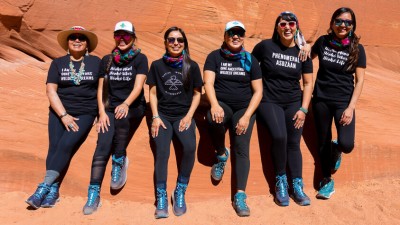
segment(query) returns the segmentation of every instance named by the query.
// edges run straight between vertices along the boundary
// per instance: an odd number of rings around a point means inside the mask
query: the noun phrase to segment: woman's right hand
[[[224,112],[223,108],[219,105],[215,106],[212,106],[210,111],[212,118],[212,120],[216,122],[217,123],[222,123],[224,119]]]
[[[104,133],[108,131],[108,127],[110,126],[110,121],[108,115],[105,113],[100,113],[100,115],[97,123],[96,130],[99,134],[100,132]]]
[[[161,119],[161,118],[157,117],[159,118],[154,118],[151,125],[151,134],[153,138],[157,137],[158,135],[159,129],[161,125],[164,129],[167,129],[165,125]]]
[[[67,115],[62,117],[61,120],[65,127],[67,131],[71,131],[75,132],[79,131],[79,127],[77,123],[75,121],[79,120],[79,118],[76,118],[68,114]]]

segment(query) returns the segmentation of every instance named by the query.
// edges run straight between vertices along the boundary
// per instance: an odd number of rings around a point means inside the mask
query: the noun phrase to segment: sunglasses
[[[278,24],[280,28],[285,28],[288,24],[290,28],[294,28],[296,26],[296,22],[295,21],[291,21],[287,22],[284,21],[280,22]]]
[[[167,40],[169,44],[174,44],[176,40],[179,44],[185,43],[184,42],[184,38],[182,37],[174,38],[176,37],[168,37]]]
[[[234,37],[236,35],[240,38],[245,36],[245,31],[241,29],[230,29],[232,30],[228,30],[227,33],[230,37]]]
[[[73,34],[69,36],[68,39],[68,40],[73,41],[75,41],[77,39],[80,41],[87,41],[87,40],[86,36],[78,34]]]
[[[131,34],[114,34],[114,38],[116,41],[120,41],[122,39],[126,42],[130,42],[131,38],[132,38]]]
[[[335,26],[341,26],[344,22],[345,26],[346,26],[348,27],[352,25],[353,24],[352,20],[336,19],[334,21]]]

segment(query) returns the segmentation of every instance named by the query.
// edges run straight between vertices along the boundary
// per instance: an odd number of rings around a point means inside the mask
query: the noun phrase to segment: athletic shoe
[[[112,157],[112,164],[111,177],[110,188],[114,190],[118,190],[122,188],[125,184],[127,180],[127,171],[129,163],[128,157],[126,156],[122,156],[116,159],[114,154]]]
[[[295,202],[299,205],[301,206],[305,206],[310,205],[310,199],[303,191],[303,182],[302,178],[296,178],[294,179],[293,180],[293,190],[292,197]]]
[[[187,188],[187,184],[179,183],[178,181],[175,191],[173,192],[172,199],[173,207],[173,211],[176,216],[180,216],[184,214],[185,214],[187,209],[185,199],[185,193]]]
[[[49,185],[45,183],[40,183],[34,194],[29,197],[25,202],[31,206],[36,209],[40,208],[42,202],[50,191],[50,185]]]
[[[168,211],[168,204],[167,193],[165,189],[161,188],[157,188],[157,194],[156,192],[157,198],[157,204],[156,209],[154,215],[156,219],[165,218],[166,218],[169,216]]]
[[[88,199],[84,207],[83,208],[83,214],[85,215],[89,215],[93,213],[97,210],[100,205],[101,207],[100,200],[100,185],[89,185],[88,192]]]
[[[233,206],[238,216],[243,217],[250,216],[250,210],[246,203],[246,199],[247,197],[245,193],[243,192],[237,192],[234,197]]]
[[[225,147],[225,156],[223,155],[221,156],[217,154],[217,158],[218,162],[213,165],[211,171],[211,175],[214,180],[219,181],[221,180],[223,176],[226,163],[229,157],[229,149]]]
[[[283,175],[279,176],[276,176],[275,196],[275,198],[274,200],[277,205],[282,206],[288,206],[289,204],[289,200],[288,187],[287,178],[285,174]]]
[[[332,159],[332,174],[336,172],[339,168],[341,164],[342,156],[342,151],[341,153],[338,149],[338,142],[337,140],[333,140],[331,143]]]
[[[41,207],[46,208],[51,208],[55,206],[55,205],[59,200],[59,183],[57,182],[55,183],[53,183],[50,188],[50,191],[42,202],[41,205]]]
[[[316,194],[316,198],[321,199],[329,199],[335,191],[334,188],[334,180],[331,178],[325,178],[321,181],[320,186],[320,188],[317,195]]]

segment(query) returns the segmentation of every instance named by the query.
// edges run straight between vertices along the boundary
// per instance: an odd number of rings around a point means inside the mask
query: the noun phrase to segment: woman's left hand
[[[236,134],[239,135],[245,134],[249,125],[249,122],[250,118],[245,116],[242,116],[239,120],[235,128],[236,128]]]
[[[296,129],[299,129],[304,126],[304,122],[305,122],[306,115],[303,111],[299,110],[298,110],[294,116],[292,120],[296,120],[295,121],[294,125]]]
[[[115,113],[115,118],[118,119],[126,118],[128,114],[129,110],[129,108],[127,104],[123,103],[119,105],[115,108],[114,115]]]
[[[299,52],[299,55],[298,56],[300,60],[301,61],[303,62],[307,60],[308,57],[311,57],[311,45],[309,44],[305,44]]]
[[[190,126],[192,121],[192,117],[191,117],[187,115],[183,118],[182,118],[179,124],[179,132],[181,132],[185,130],[188,130]]]
[[[341,118],[339,122],[342,126],[349,125],[352,121],[354,113],[354,109],[350,108],[346,108],[346,109],[342,114]]]

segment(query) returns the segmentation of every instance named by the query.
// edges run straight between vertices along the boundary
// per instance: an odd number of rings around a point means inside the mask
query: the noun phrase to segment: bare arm
[[[123,103],[116,107],[114,113],[115,113],[115,117],[116,119],[120,119],[127,116],[128,114],[130,104],[135,101],[140,94],[142,90],[146,79],[146,75],[144,74],[137,74],[135,80],[134,88],[133,89],[130,94],[127,98]]]
[[[166,128],[166,127],[160,118],[158,112],[158,104],[157,93],[157,89],[155,85],[150,85],[149,88],[149,100],[152,113],[153,116],[151,128],[151,134],[153,138],[158,136],[159,127],[162,126],[165,130]]]
[[[193,93],[193,97],[192,102],[187,114],[186,115],[180,122],[179,127],[179,131],[183,131],[188,129],[191,124],[192,119],[195,112],[200,102],[201,94],[201,88],[194,88]]]
[[[313,74],[311,73],[307,73],[302,75],[303,83],[303,94],[301,107],[306,110],[308,111],[309,105],[311,100],[313,89]],[[296,120],[294,125],[297,129],[301,128],[304,124],[305,119],[306,117],[306,113],[301,110],[298,110],[294,116],[292,120]]]
[[[357,102],[361,94],[363,88],[365,72],[365,68],[356,67],[355,78],[355,87],[349,104],[347,108],[343,113],[340,122],[343,126],[348,125],[350,124],[353,118],[354,112],[356,105]]]
[[[216,75],[215,72],[209,70],[205,70],[204,73],[204,85],[206,94],[211,106],[211,116],[213,121],[216,121],[216,123],[222,123],[223,121],[224,115],[224,111],[222,107],[220,106],[216,97],[214,86],[215,78]]]

